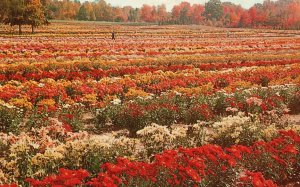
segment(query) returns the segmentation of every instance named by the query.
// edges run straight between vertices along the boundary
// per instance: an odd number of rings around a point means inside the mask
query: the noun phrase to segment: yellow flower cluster
[[[27,100],[27,98],[14,98],[9,101],[10,104],[15,106],[19,108],[28,109],[26,110],[31,110],[33,107],[32,103]]]
[[[126,94],[125,93],[126,98],[131,99],[133,99],[137,97],[141,97],[144,98],[149,96],[150,95],[142,90],[137,90],[133,88],[130,88]]]
[[[44,99],[40,101],[37,103],[37,106],[43,106],[44,108],[44,106],[48,107],[51,106],[55,106],[56,102],[52,99]]]

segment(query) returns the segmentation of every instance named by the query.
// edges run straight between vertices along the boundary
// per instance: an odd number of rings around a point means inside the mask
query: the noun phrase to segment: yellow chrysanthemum
[[[85,102],[86,102],[90,104],[93,104],[97,102],[97,94],[85,94],[84,96],[83,94],[82,101]]]
[[[142,90],[137,90],[132,88],[131,87],[125,95],[127,98],[131,99],[137,97],[146,97],[150,95]]]
[[[20,108],[24,108],[29,110],[32,109],[33,106],[32,103],[31,103],[26,99],[28,98],[14,98],[9,101],[10,104]]]
[[[56,102],[52,99],[44,99],[40,101],[37,103],[37,106],[54,106]]]

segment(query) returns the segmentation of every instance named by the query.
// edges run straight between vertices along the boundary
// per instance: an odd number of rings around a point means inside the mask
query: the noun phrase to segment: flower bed
[[[48,177],[42,180],[26,179],[32,186],[61,185],[68,186],[81,185],[86,184],[90,186],[116,186],[120,185],[133,186],[149,185],[166,186],[199,186],[203,185],[216,186],[220,185],[243,186],[251,185],[256,187],[263,186],[269,187],[273,186],[277,186],[273,181],[282,181],[290,174],[286,171],[291,168],[292,172],[298,172],[300,157],[299,153],[300,141],[300,136],[292,131],[282,131],[278,137],[269,142],[255,142],[253,146],[248,147],[239,145],[235,145],[224,149],[215,145],[206,145],[201,147],[175,150],[168,150],[156,155],[154,161],[150,163],[131,161],[125,158],[118,158],[116,164],[106,163],[102,165],[103,171],[94,178],[87,180],[89,176],[88,172],[84,170],[70,170],[60,169],[59,174]],[[270,179],[265,180],[264,176]]]
[[[58,185],[65,186],[244,186],[276,186],[290,181],[299,171],[299,139],[300,127],[288,120],[288,115],[300,113],[300,38],[294,37],[299,31],[280,31],[233,29],[231,38],[226,37],[226,31],[222,29],[204,29],[197,26],[186,27],[176,26],[119,26],[116,41],[111,41],[106,38],[112,28],[99,24],[88,27],[84,24],[71,24],[54,23],[48,28],[42,28],[39,35],[20,37],[1,35],[0,42],[0,186],[48,186]]]

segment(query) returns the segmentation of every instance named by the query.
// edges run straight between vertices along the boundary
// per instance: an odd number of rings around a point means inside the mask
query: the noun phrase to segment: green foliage
[[[139,9],[135,8],[137,9],[130,9],[129,14],[128,20],[132,22],[136,22],[137,21],[139,16],[138,17]]]
[[[223,14],[223,9],[222,4],[220,0],[212,0],[208,1],[205,5],[205,10],[204,15],[210,20],[218,20],[216,21],[220,20]]]
[[[288,107],[291,111],[291,113],[296,114],[300,113],[300,91],[296,92],[293,96],[292,94],[292,97],[289,102]]]
[[[254,142],[262,139],[263,135],[261,133],[265,128],[264,124],[263,124],[257,120],[251,121],[250,117],[240,116],[228,116],[230,117],[223,118],[221,122],[215,122],[212,126],[215,132],[212,139],[212,143],[223,146],[224,147],[228,147],[233,145],[238,144],[249,146]]]
[[[25,8],[26,8],[24,0],[12,0],[10,1],[9,1],[7,6],[8,8],[7,12],[7,16],[4,22],[6,24],[10,24],[11,26],[16,25],[21,25],[25,24],[25,17],[24,19],[25,12]]]
[[[18,132],[19,128],[19,124],[20,122],[21,116],[19,112],[19,111],[3,106],[0,106],[0,132],[8,133],[9,132]]]
[[[84,5],[81,5],[81,6],[78,13],[77,18],[78,20],[82,20],[87,21],[88,20],[88,16],[87,11]]]
[[[260,82],[261,86],[266,87],[267,87],[270,81],[268,77],[264,76],[263,75],[260,79]]]
[[[190,21],[188,15],[189,8],[190,7],[184,6],[180,12],[180,15],[179,20],[181,24],[186,24],[190,23]]]
[[[1,0],[0,3],[1,10],[0,13],[0,22],[3,21],[6,16],[7,16],[9,4],[8,5],[8,0]]]

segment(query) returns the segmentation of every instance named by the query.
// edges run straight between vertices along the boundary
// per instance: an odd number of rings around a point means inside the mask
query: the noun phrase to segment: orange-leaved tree
[[[24,16],[26,24],[31,25],[32,31],[33,34],[34,32],[34,28],[46,23],[45,12],[44,14],[43,6],[40,0],[27,0],[26,6],[25,8],[25,12]]]
[[[19,34],[22,34],[22,25],[31,25],[32,27],[32,32],[34,32],[34,28],[40,25],[47,23],[45,16],[43,5],[42,6],[41,0],[4,0],[5,4],[6,10],[3,21],[5,24],[9,24],[11,26],[18,25],[19,29]]]

